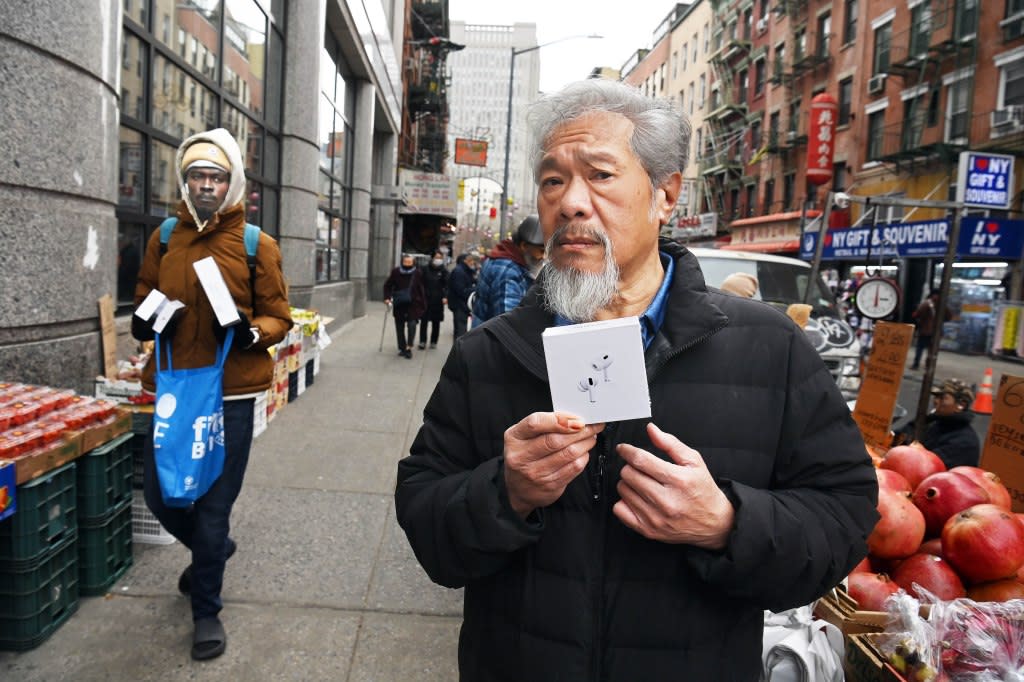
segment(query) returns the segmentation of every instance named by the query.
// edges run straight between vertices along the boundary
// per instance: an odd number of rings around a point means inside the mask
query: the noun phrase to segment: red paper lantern
[[[838,105],[835,99],[827,93],[820,93],[812,99],[810,110],[810,121],[806,178],[808,183],[822,185],[829,183],[833,177],[833,158],[835,143],[835,132],[838,109]]]

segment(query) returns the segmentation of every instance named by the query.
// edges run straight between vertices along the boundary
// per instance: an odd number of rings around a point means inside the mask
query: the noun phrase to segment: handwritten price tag
[[[1001,375],[992,415],[981,455],[980,466],[998,475],[1011,494],[1013,511],[1024,514],[1024,378],[1010,375]]]
[[[853,414],[855,420],[866,443],[882,452],[887,450],[891,442],[891,420],[898,396],[907,354],[913,335],[914,325],[889,322],[877,322],[874,327],[872,348]]]

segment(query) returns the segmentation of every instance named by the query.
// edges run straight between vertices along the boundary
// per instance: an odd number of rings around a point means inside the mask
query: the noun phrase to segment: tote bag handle
[[[224,342],[218,348],[216,360],[216,367],[223,368],[234,337],[234,326],[228,327]],[[173,372],[173,367],[170,344],[167,345],[167,354],[166,352],[167,365],[166,369],[161,366],[161,336],[158,332],[155,336],[155,351],[156,355],[155,362],[157,373],[164,371],[169,371]]]

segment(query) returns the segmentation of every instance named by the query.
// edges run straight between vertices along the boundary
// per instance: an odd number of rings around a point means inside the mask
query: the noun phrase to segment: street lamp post
[[[504,237],[507,225],[508,202],[509,196],[509,175],[511,130],[513,106],[513,100],[515,65],[515,58],[519,55],[535,51],[556,43],[580,38],[599,39],[603,37],[597,34],[568,36],[538,45],[518,50],[514,47],[510,48],[510,63],[505,142],[505,151],[499,226],[499,241]]]

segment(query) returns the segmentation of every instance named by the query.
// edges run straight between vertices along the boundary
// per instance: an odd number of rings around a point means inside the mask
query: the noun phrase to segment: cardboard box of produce
[[[38,477],[80,456],[83,452],[81,434],[74,432],[69,432],[59,440],[44,448],[27,453],[12,460],[15,464],[16,480],[19,485]]]
[[[888,661],[876,644],[877,639],[881,636],[877,633],[862,633],[852,635],[846,639],[846,651],[844,665],[845,679],[849,682],[908,682]]]
[[[859,610],[857,604],[840,585],[830,593],[817,601],[814,610],[814,616],[835,625],[846,638],[854,634],[877,633],[884,631],[889,619],[888,613],[883,612]]]
[[[80,431],[81,443],[81,450],[84,454],[112,440],[117,436],[132,430],[132,411],[125,407],[118,407],[114,416],[98,424],[91,425]]]

